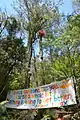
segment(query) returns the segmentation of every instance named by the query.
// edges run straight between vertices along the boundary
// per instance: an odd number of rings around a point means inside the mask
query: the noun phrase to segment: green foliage
[[[8,101],[4,101],[0,103],[0,120],[9,120],[7,118],[7,114],[5,105],[7,102]]]
[[[67,17],[67,21],[60,31],[60,20],[60,16],[56,7],[50,8],[50,6],[42,4],[43,5],[40,4],[38,0],[33,0],[27,1],[29,0],[24,0],[24,3],[23,3],[19,1],[21,11],[19,11],[20,15],[24,15],[20,17],[21,23],[14,17],[8,17],[6,14],[0,13],[0,101],[2,101],[6,99],[6,95],[8,90],[11,89],[24,89],[24,86],[29,83],[28,82],[25,84],[26,79],[28,78],[28,73],[30,76],[30,80],[29,78],[30,85],[29,87],[36,87],[44,84],[48,84],[54,81],[56,81],[68,78],[75,78],[77,82],[76,83],[78,92],[77,93],[80,98],[80,14],[73,15]],[[46,110],[19,110],[7,109],[6,111],[5,105],[1,103],[0,106],[0,114],[3,116],[0,116],[0,120],[54,120],[56,116],[55,111],[50,109]],[[37,39],[38,31],[41,29],[46,29],[47,33],[46,38],[42,39],[42,43],[43,60],[40,60],[38,56],[35,53],[37,47],[33,47],[36,45],[40,45],[40,44]],[[24,34],[27,33],[28,42],[27,47],[24,46],[23,41],[23,37],[18,35],[24,28]],[[7,114],[4,116],[2,115]]]
[[[23,61],[25,57],[25,48],[23,43],[23,39],[22,38],[18,38],[16,34],[21,31],[18,29],[18,22],[15,18],[11,17],[12,18],[5,16],[4,15],[5,20],[4,18],[3,20],[3,12],[1,17],[0,15],[1,18],[0,19],[1,24],[0,29],[1,30],[0,37],[1,35],[0,40],[0,101],[1,101],[5,100],[6,94],[9,87],[10,86],[8,86],[11,79],[11,77],[10,77],[13,71],[14,74],[14,71],[19,70],[22,65],[23,65]],[[17,25],[15,25],[16,23]],[[4,35],[5,33],[5,37]]]
[[[47,109],[44,114],[44,117],[40,120],[55,120],[56,116],[55,110],[53,109],[51,110]]]

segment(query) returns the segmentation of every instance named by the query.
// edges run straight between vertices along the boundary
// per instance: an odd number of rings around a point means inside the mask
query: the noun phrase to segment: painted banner
[[[76,104],[75,92],[74,90],[73,81],[71,80],[65,80],[57,82],[56,82],[43,86],[36,88],[27,89],[17,90],[13,90],[8,92],[7,98],[8,102],[6,106],[6,107],[10,108],[25,109],[32,109],[45,108],[58,107],[65,106],[69,105]]]

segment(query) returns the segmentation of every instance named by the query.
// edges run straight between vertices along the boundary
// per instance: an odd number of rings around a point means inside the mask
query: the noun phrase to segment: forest
[[[73,13],[68,15],[66,15],[59,13],[59,6],[63,4],[63,0],[43,0],[18,0],[15,2],[13,2],[13,7],[16,13],[16,15],[10,15],[5,11],[0,10],[0,120],[55,120],[56,118],[56,110],[60,110],[69,112],[73,113],[65,116],[64,120],[80,120],[80,99],[80,45],[80,0],[72,0],[73,8]],[[70,80],[70,78],[75,80],[75,90],[77,102],[77,105],[68,106],[59,108],[39,109],[32,110],[32,109],[28,110],[24,110],[10,109],[5,107],[6,101],[6,97],[9,90],[15,90],[33,88],[52,83],[52,82],[56,81],[60,81],[69,78]]]

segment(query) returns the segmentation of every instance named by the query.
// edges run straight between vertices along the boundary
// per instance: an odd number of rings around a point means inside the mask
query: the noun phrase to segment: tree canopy
[[[0,11],[0,103],[1,101],[0,106],[1,106],[0,111],[1,116],[0,119],[3,120],[29,120],[27,119],[34,120],[54,120],[56,116],[56,112],[55,109],[27,110],[21,110],[5,109],[5,105],[2,101],[6,100],[6,96],[8,91],[11,90],[29,88],[36,87],[56,81],[58,81],[69,78],[72,78],[76,80],[76,94],[79,100],[80,96],[80,43],[80,16],[79,11],[70,15],[65,16],[59,13],[58,5],[62,2],[58,0],[58,4],[55,2],[39,0],[18,0],[15,6],[15,4],[14,3],[14,7],[17,12],[17,17],[13,16],[9,16],[7,13],[3,12]],[[78,112],[73,110],[76,107],[74,106],[70,107],[61,108],[70,111],[74,111],[73,115],[69,117],[72,119],[70,120],[73,120],[73,118],[78,120],[79,116],[80,116]],[[46,33],[45,37],[41,37],[39,33],[40,30],[44,30]],[[77,1],[73,1],[73,4],[78,8],[77,4],[79,5],[80,1],[75,0]],[[28,41],[26,46],[24,40]],[[77,118],[76,119],[75,114],[77,114]],[[77,110],[78,110],[78,104],[77,106]]]

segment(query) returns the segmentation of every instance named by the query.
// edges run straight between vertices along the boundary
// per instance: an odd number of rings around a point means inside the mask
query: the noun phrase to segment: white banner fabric
[[[6,106],[6,107],[10,108],[23,109],[36,109],[57,107],[65,106],[70,105],[76,104],[76,101],[74,88],[73,81],[71,80],[65,80],[57,82],[56,82],[43,86],[41,86],[37,88],[26,89],[18,90],[13,90],[8,92],[7,98],[8,102]]]

